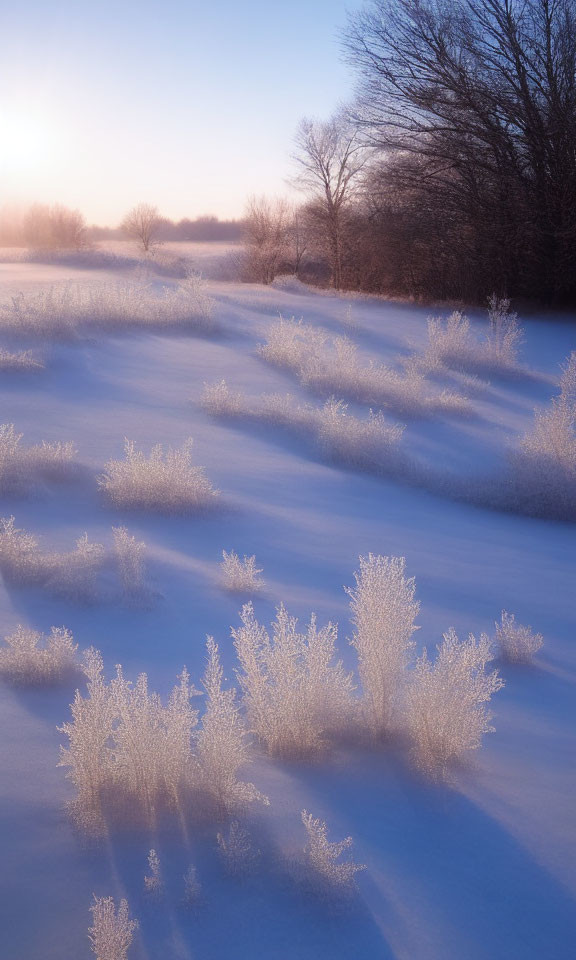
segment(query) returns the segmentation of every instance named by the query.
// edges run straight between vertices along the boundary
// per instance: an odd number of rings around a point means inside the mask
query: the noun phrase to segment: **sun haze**
[[[211,212],[223,217],[240,215],[249,193],[284,193],[292,136],[305,104],[308,114],[326,115],[338,100],[350,97],[353,83],[339,56],[339,33],[347,17],[345,0],[295,0],[288,6],[256,0],[240,5],[231,0],[207,4],[170,0],[166,3],[79,4],[68,0],[52,5],[34,0],[19,9],[5,5],[0,18],[0,34],[12,37],[0,60],[0,91],[11,100],[10,110],[0,101],[1,166],[2,180],[0,202],[59,202],[82,209],[90,222],[115,223],[131,205],[146,197],[169,218]]]

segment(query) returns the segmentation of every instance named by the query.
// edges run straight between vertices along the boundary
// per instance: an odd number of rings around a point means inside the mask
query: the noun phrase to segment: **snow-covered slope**
[[[533,667],[500,666],[506,685],[494,698],[495,730],[451,785],[431,785],[412,773],[392,751],[343,751],[326,763],[304,766],[259,760],[248,775],[272,802],[248,820],[263,863],[242,882],[226,875],[215,849],[215,828],[188,835],[167,825],[154,835],[125,829],[92,846],[76,833],[64,806],[73,791],[58,763],[59,724],[67,721],[75,683],[52,689],[0,688],[0,836],[1,842],[0,955],[8,960],[83,960],[91,955],[86,933],[92,894],[126,896],[141,925],[130,955],[133,959],[292,960],[569,960],[575,948],[576,764],[575,526],[475,506],[450,496],[454,485],[409,483],[340,467],[306,436],[246,418],[214,419],[200,405],[205,383],[223,380],[248,396],[292,392],[302,404],[322,402],[293,376],[266,363],[256,352],[279,313],[351,338],[363,356],[394,365],[425,346],[429,308],[321,293],[287,283],[268,288],[209,280],[219,330],[208,337],[183,332],[86,330],[74,342],[27,343],[45,357],[44,370],[0,374],[1,422],[14,424],[26,443],[74,441],[82,469],[66,483],[42,483],[26,496],[2,495],[0,513],[41,538],[48,550],[67,550],[82,533],[110,548],[113,526],[123,525],[147,544],[153,601],[141,608],[121,605],[105,581],[101,601],[85,607],[33,586],[0,585],[0,629],[3,637],[21,623],[46,632],[52,625],[69,627],[80,646],[100,649],[109,676],[118,662],[130,678],[146,670],[152,687],[165,696],[185,664],[197,684],[203,671],[207,633],[219,642],[227,679],[235,683],[231,626],[237,626],[240,600],[218,586],[222,549],[256,556],[267,585],[254,601],[258,619],[268,623],[280,601],[305,622],[311,611],[339,623],[339,652],[349,670],[354,664],[346,593],[361,554],[404,556],[421,602],[417,644],[432,649],[451,625],[462,635],[492,631],[504,608],[543,634],[544,644]],[[472,393],[463,381],[442,384],[469,396],[470,412],[408,418],[388,410],[386,420],[406,423],[403,442],[410,455],[464,487],[468,478],[500,471],[507,446],[530,428],[534,409],[556,395],[559,364],[576,345],[573,326],[564,317],[527,320],[523,358],[538,376],[496,378]],[[193,457],[220,492],[219,507],[201,515],[176,516],[113,509],[96,483],[108,459],[121,457],[125,437],[144,447],[194,440]],[[337,908],[302,892],[287,876],[286,861],[306,842],[299,813],[304,808],[327,821],[332,838],[353,837],[355,859],[366,864],[356,901]],[[87,270],[67,264],[3,263],[0,270],[4,297],[71,280],[90,285],[133,275],[133,264]],[[170,893],[155,905],[143,896],[149,848],[158,850]],[[191,862],[196,865],[203,898],[192,912],[182,906],[183,876]],[[351,400],[349,411],[364,416],[368,409]],[[155,276],[154,285],[177,280]]]

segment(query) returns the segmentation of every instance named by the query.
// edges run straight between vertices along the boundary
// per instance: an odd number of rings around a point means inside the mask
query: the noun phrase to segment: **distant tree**
[[[282,198],[271,199],[265,196],[257,197],[249,198],[244,220],[244,238],[245,252],[244,275],[247,280],[269,284],[275,278],[287,256],[288,233],[290,224],[290,205]]]
[[[71,248],[78,249],[86,243],[86,228],[84,216],[77,210],[73,210],[59,204],[51,207],[40,204],[34,204],[29,209],[24,219],[24,238],[28,246],[44,248]]]
[[[126,235],[137,242],[146,254],[154,246],[161,242],[159,235],[163,221],[156,206],[145,203],[139,203],[128,212],[121,224],[121,228]]]
[[[295,182],[310,198],[309,214],[320,222],[327,238],[333,285],[337,290],[343,286],[345,217],[360,186],[360,176],[365,165],[367,156],[356,129],[342,114],[324,122],[304,118],[301,122],[296,135],[296,150],[293,158],[297,167]]]

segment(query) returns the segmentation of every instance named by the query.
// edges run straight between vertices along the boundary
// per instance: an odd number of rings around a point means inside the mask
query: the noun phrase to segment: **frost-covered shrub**
[[[323,457],[346,466],[384,475],[408,474],[411,470],[408,458],[401,445],[404,427],[388,423],[380,412],[369,411],[367,417],[361,418],[349,413],[347,404],[341,400],[329,399],[321,408],[300,404],[294,396],[273,394],[252,398],[230,392],[224,380],[214,386],[214,396],[217,400],[211,400],[212,394],[208,392],[208,411],[215,416],[235,416],[271,424],[303,434],[317,444]]]
[[[71,338],[83,330],[99,329],[164,328],[176,327],[197,333],[209,333],[215,328],[212,299],[208,296],[203,281],[196,275],[186,277],[180,283],[164,286],[159,290],[142,275],[134,280],[121,280],[90,286],[83,284],[68,284],[50,287],[34,295],[19,294],[0,304],[0,330],[21,336]]]
[[[161,444],[154,446],[147,457],[144,452],[137,450],[133,442],[125,440],[125,460],[109,460],[105,466],[106,472],[98,482],[114,506],[121,508],[152,509],[164,512],[186,512],[204,507],[213,502],[217,494],[201,467],[193,465],[191,459],[192,440],[188,439],[179,450],[169,447],[165,450]]]
[[[145,875],[144,880],[145,893],[152,899],[160,899],[164,893],[164,883],[161,871],[160,861],[156,851],[152,848],[149,853],[148,860],[149,874]]]
[[[469,359],[474,349],[475,342],[472,338],[469,319],[459,311],[454,311],[445,321],[441,318],[430,318],[427,323],[429,345],[424,359],[433,366],[438,363],[457,364],[463,360]]]
[[[572,351],[565,363],[561,365],[561,378],[560,376],[561,399],[566,403],[576,405],[576,351]]]
[[[91,908],[92,916],[92,924],[88,934],[93,952],[98,960],[127,960],[129,949],[132,943],[134,931],[139,927],[138,921],[129,918],[129,910],[127,900],[121,899],[117,910],[113,897],[101,898],[95,897]]]
[[[406,469],[407,462],[400,445],[405,427],[388,424],[380,412],[376,413],[370,410],[367,418],[361,419],[349,414],[347,405],[342,401],[331,399],[316,414],[317,437],[323,452],[330,459],[343,464],[372,471],[393,474],[399,470]]]
[[[128,533],[126,527],[112,527],[113,532],[115,555],[116,562],[124,598],[131,602],[136,602],[145,598],[147,591],[145,583],[145,568],[144,557],[146,550],[146,544]]]
[[[258,852],[254,849],[251,838],[247,830],[237,821],[232,821],[229,826],[227,832],[218,832],[217,837],[218,848],[227,873],[236,877],[242,877],[253,871],[258,862]]]
[[[267,801],[252,784],[237,779],[238,770],[248,761],[246,734],[234,698],[234,690],[222,690],[222,673],[215,644],[209,640],[207,669],[203,684],[207,699],[202,728],[197,730],[198,712],[191,707],[191,697],[198,693],[191,685],[188,673],[184,669],[165,706],[157,694],[149,690],[147,675],[141,674],[134,683],[125,679],[120,665],[110,684],[104,679],[102,659],[96,651],[89,650],[84,661],[88,680],[86,697],[77,691],[72,707],[72,721],[60,727],[70,743],[62,752],[60,764],[69,768],[68,775],[78,792],[72,809],[80,825],[90,832],[101,832],[107,817],[124,818],[152,825],[161,809],[173,810],[181,816],[219,818],[255,800]]]
[[[41,551],[38,540],[31,534],[15,527],[14,517],[0,519],[0,570],[6,581],[20,585],[36,585],[45,587],[58,595],[80,602],[93,602],[98,596],[97,578],[105,557],[105,548],[100,544],[90,542],[86,533],[76,541],[75,549],[68,553],[45,553]]]
[[[337,630],[333,623],[318,629],[313,615],[304,634],[297,631],[298,620],[288,615],[283,605],[278,609],[276,621],[272,624],[272,636],[256,621],[252,605],[246,604],[241,613],[242,627],[231,631],[241,667],[238,677],[243,693],[249,725],[271,755],[287,758],[312,758],[326,751],[330,736],[342,731],[349,722],[352,705],[351,696],[353,688],[352,679],[344,670],[341,662],[334,659]]]
[[[445,320],[441,318],[431,318],[428,322],[428,333],[429,343],[423,359],[423,366],[431,369],[443,365],[465,370],[482,370],[495,373],[518,370],[518,350],[523,341],[523,333],[516,313],[510,311],[510,301],[493,295],[488,300],[488,331],[482,340],[473,335],[469,319],[459,311],[455,311]]]
[[[529,663],[532,659],[534,654],[538,652],[543,645],[543,638],[541,634],[533,634],[531,627],[517,623],[514,615],[502,611],[500,623],[496,623],[496,642],[501,655],[505,660],[515,663]]]
[[[0,648],[0,676],[11,683],[19,685],[51,684],[63,681],[80,669],[77,657],[78,646],[74,643],[72,634],[65,628],[52,627],[49,635],[45,635],[31,629],[19,625],[14,633],[4,638],[4,643]]]
[[[510,451],[509,459],[511,470],[511,504],[531,514],[562,519],[576,519],[576,404],[562,395],[552,400],[548,408],[536,412],[533,429],[523,437],[518,446]]]
[[[353,841],[350,836],[339,842],[329,842],[327,838],[327,826],[325,822],[314,817],[304,809],[300,815],[308,836],[308,841],[305,852],[307,870],[307,878],[319,893],[349,892],[354,885],[355,875],[365,869],[365,865],[358,864],[350,860],[341,860],[342,855],[352,847]]]
[[[224,378],[219,381],[212,384],[205,384],[201,402],[204,409],[212,416],[234,416],[243,414],[246,410],[246,404],[244,399],[241,394],[232,392]]]
[[[0,349],[0,371],[5,372],[28,372],[43,369],[44,365],[43,361],[36,357],[29,351],[18,351],[14,352]]]
[[[519,348],[524,338],[516,313],[510,310],[510,301],[506,299],[500,299],[494,293],[488,300],[488,310],[489,328],[486,339],[486,350],[488,362],[497,367],[511,368],[517,365]]]
[[[0,493],[21,493],[32,485],[35,479],[56,480],[65,479],[70,473],[76,451],[73,443],[61,443],[49,444],[45,442],[26,448],[21,446],[22,435],[15,432],[14,424],[1,424],[0,429]]]
[[[199,769],[202,790],[219,817],[237,809],[241,809],[254,801],[269,802],[252,784],[238,779],[238,772],[247,762],[249,758],[246,731],[235,699],[236,691],[232,688],[225,691],[222,687],[223,673],[219,658],[218,647],[210,636],[207,642],[208,654],[206,672],[202,682],[207,698],[201,728],[196,737],[195,757]]]
[[[90,542],[86,532],[76,542],[74,551],[67,553],[54,555],[51,559],[52,570],[47,583],[49,589],[57,594],[81,603],[90,603],[95,601],[98,595],[97,578],[105,559],[106,551],[102,544]]]
[[[336,394],[367,404],[385,407],[407,416],[419,416],[443,409],[447,411],[455,407],[454,397],[449,403],[427,392],[424,377],[414,364],[402,373],[380,364],[373,358],[367,363],[361,360],[356,346],[349,339],[332,335],[322,329],[291,320],[281,319],[270,326],[266,343],[259,347],[259,355],[266,361],[294,372],[302,384],[325,396]],[[460,397],[460,408],[466,401]]]
[[[434,663],[429,660],[426,649],[417,661],[407,692],[406,718],[416,764],[429,775],[443,777],[447,775],[451,763],[463,760],[469,752],[480,747],[484,733],[493,732],[490,722],[492,716],[486,705],[494,694],[504,685],[496,670],[487,673],[486,666],[494,657],[488,637],[482,634],[478,641],[472,634],[466,641],[460,641],[453,629],[444,635],[443,643],[437,647],[437,654]]]
[[[245,555],[242,560],[233,550],[227,553],[224,549],[222,553],[223,559],[220,565],[222,587],[231,592],[242,592],[246,593],[255,592],[262,588],[264,581],[258,575],[263,572],[261,568],[257,568],[255,554],[249,557]]]
[[[37,538],[23,530],[15,527],[15,517],[6,518],[0,518],[0,570],[5,580],[12,583],[29,584],[44,580],[51,570],[51,564],[47,564],[39,549]]]
[[[415,599],[415,580],[405,576],[405,559],[371,555],[359,558],[360,570],[354,574],[356,583],[355,588],[345,588],[350,598],[351,618],[354,628],[352,643],[356,650],[363,697],[362,702],[365,722],[371,735],[377,738],[388,735],[396,728],[407,679],[406,672],[413,646],[412,636],[417,628],[414,622],[419,610],[419,604]]]

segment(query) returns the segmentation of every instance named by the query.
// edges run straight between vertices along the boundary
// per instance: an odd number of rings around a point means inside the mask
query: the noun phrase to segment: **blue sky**
[[[340,33],[346,21],[346,11],[359,8],[361,0],[293,0],[283,3],[265,0],[144,3],[127,0],[96,2],[27,2],[18,10],[5,2],[0,8],[0,201],[57,201],[82,208],[91,222],[115,222],[135,201],[154,201],[168,217],[214,212],[221,216],[240,214],[248,194],[284,192],[293,132],[301,115],[328,116],[340,101],[351,98],[353,84],[352,72],[341,60]]]

